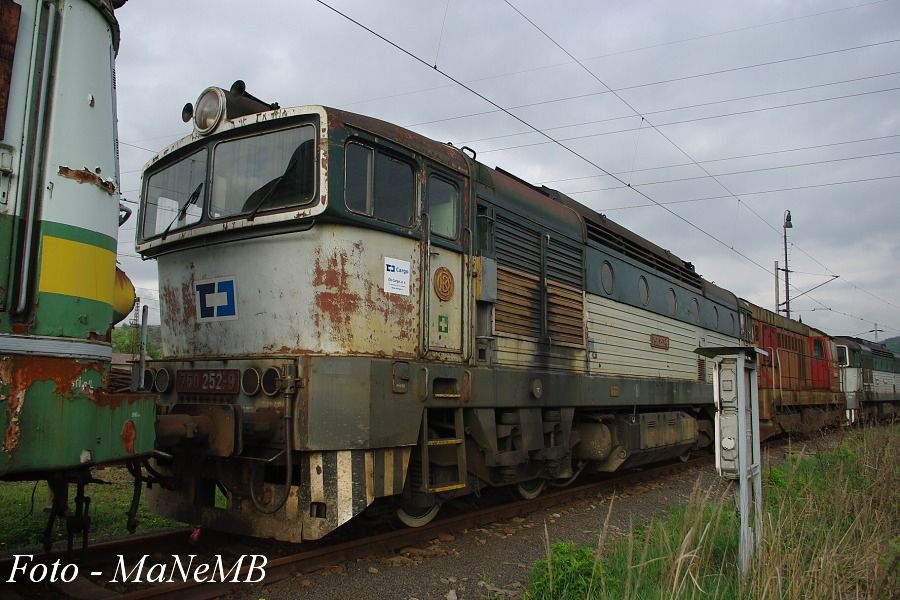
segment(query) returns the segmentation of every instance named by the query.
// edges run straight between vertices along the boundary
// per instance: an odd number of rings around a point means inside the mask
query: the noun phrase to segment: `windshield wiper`
[[[184,205],[180,208],[175,216],[162,233],[161,240],[165,240],[168,233],[174,224],[179,220],[185,217],[188,207],[196,203],[199,198],[204,182],[201,181],[188,198]]]
[[[256,215],[262,207],[273,195],[283,176],[279,176],[270,182],[271,186],[262,196],[248,216],[247,221],[253,221]]]

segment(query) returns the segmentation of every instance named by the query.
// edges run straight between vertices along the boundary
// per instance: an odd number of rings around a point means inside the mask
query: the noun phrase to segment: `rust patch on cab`
[[[99,167],[95,173],[85,166],[82,170],[75,170],[65,166],[59,166],[58,175],[65,178],[71,179],[81,184],[89,184],[97,186],[109,195],[113,195],[116,189],[115,184],[110,180],[103,180],[99,173]]]
[[[414,341],[417,337],[417,312],[415,303],[417,280],[411,277],[409,296],[385,293],[376,274],[368,272],[372,265],[365,258],[365,246],[363,240],[357,240],[351,245],[331,251],[320,248],[316,249],[313,267],[314,301],[313,321],[319,337],[326,336],[342,344],[344,351],[351,352],[359,351],[370,352],[383,349],[386,344],[393,344],[397,341]]]
[[[347,271],[348,257],[347,253],[340,251],[334,255],[323,257],[321,248],[317,248],[313,274],[313,283],[318,289],[324,286],[325,290],[317,289],[314,294],[317,311],[315,315],[315,324],[318,330],[322,325],[320,315],[324,315],[327,319],[333,334],[347,343],[353,342],[353,334],[351,323],[352,313],[358,311],[361,303],[361,298],[359,294],[349,289],[349,275]]]
[[[416,340],[416,320],[417,312],[412,298],[415,288],[411,280],[411,296],[404,296],[396,294],[382,294],[381,289],[375,282],[369,281],[367,285],[366,306],[372,317],[378,316],[382,318],[385,325],[390,324],[395,325],[398,337],[403,340]],[[382,298],[380,303],[376,298]]]
[[[187,329],[199,330],[199,324],[196,318],[196,300],[194,290],[194,279],[192,274],[190,280],[174,286],[165,284],[160,288],[161,306],[161,320],[166,327],[173,331],[182,331]]]

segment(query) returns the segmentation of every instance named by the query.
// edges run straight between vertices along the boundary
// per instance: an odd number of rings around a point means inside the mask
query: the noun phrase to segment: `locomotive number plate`
[[[209,369],[187,370],[177,370],[176,383],[176,391],[182,393],[204,393],[227,394],[238,394],[240,387],[240,371],[236,369]]]

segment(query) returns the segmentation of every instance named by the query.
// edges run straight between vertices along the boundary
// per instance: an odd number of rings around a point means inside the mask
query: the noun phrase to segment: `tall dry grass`
[[[660,519],[634,526],[629,536],[608,542],[609,510],[596,548],[578,548],[569,544],[547,544],[548,554],[532,571],[528,598],[746,598],[769,599],[847,598],[893,598],[900,594],[900,500],[900,466],[896,463],[900,446],[900,427],[892,426],[851,433],[836,448],[815,455],[789,459],[783,464],[767,470],[764,477],[764,514],[761,540],[746,576],[737,571],[738,523],[730,491],[717,491],[699,478],[688,503]]]

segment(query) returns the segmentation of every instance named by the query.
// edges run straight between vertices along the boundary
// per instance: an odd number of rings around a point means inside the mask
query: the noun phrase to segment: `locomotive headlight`
[[[244,394],[248,396],[254,396],[260,390],[261,380],[261,376],[258,370],[251,367],[243,371],[241,379],[241,388]]]
[[[208,87],[199,97],[196,104],[196,109],[194,113],[194,122],[196,130],[200,134],[206,134],[212,131],[220,122],[225,112],[225,95],[222,89],[217,87]]]
[[[261,386],[263,393],[270,397],[276,395],[281,389],[281,374],[278,368],[270,367],[262,374]]]
[[[158,393],[164,393],[168,392],[171,386],[171,375],[167,368],[163,367],[156,371],[153,383],[153,389]]]

